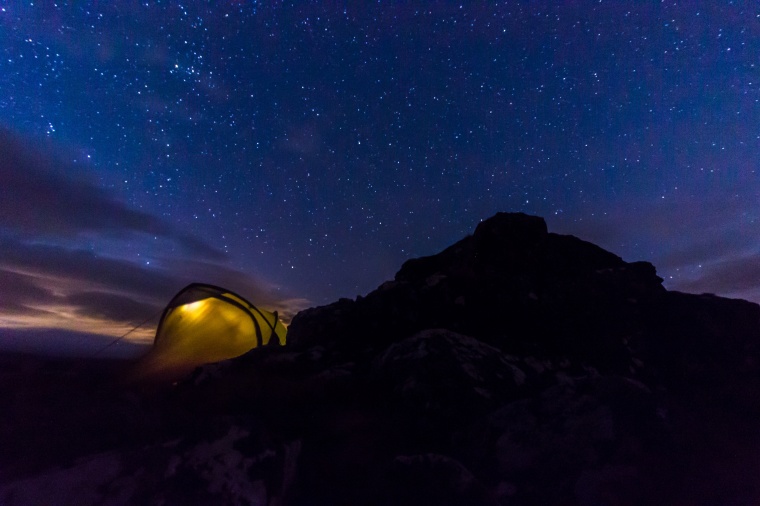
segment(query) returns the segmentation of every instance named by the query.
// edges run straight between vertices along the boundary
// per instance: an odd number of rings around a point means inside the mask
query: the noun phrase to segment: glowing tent
[[[162,373],[172,374],[179,370],[186,370],[205,363],[215,362],[239,356],[256,347],[277,343],[285,345],[287,331],[277,314],[260,309],[242,297],[230,291],[213,285],[194,283],[184,288],[169,302],[160,319],[152,349],[143,363],[142,371],[147,374]]]

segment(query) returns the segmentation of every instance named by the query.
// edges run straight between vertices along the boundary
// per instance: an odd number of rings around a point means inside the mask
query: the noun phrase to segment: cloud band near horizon
[[[217,248],[157,217],[134,209],[85,177],[88,172],[68,161],[52,146],[34,146],[32,141],[0,129],[0,329],[55,329],[117,337],[144,323],[144,327],[130,335],[131,339],[146,340],[152,338],[159,314],[171,297],[187,284],[197,281],[213,283],[243,294],[256,304],[280,312],[287,320],[307,301],[286,296],[273,284],[228,266],[228,257]]]

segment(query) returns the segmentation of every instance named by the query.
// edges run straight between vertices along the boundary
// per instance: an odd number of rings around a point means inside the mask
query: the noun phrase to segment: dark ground
[[[292,321],[286,348],[257,348],[242,357],[202,368],[173,385],[125,381],[134,362],[119,360],[52,359],[21,355],[0,355],[0,505],[34,504],[136,504],[385,505],[750,506],[760,504],[760,307],[744,301],[666,291],[650,263],[631,263],[577,238],[548,233],[541,218],[501,213],[477,226],[476,232],[437,255],[406,262],[394,279],[366,296],[304,311]]]

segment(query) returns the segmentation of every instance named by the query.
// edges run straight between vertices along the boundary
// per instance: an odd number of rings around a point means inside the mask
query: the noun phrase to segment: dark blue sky
[[[478,221],[500,211],[521,211],[546,217],[550,230],[591,240],[629,260],[652,260],[669,288],[760,300],[760,205],[760,7],[752,2],[512,2],[483,6],[445,2],[420,7],[380,3],[287,6],[252,2],[3,2],[0,21],[0,327],[41,326],[117,334],[150,316],[188,281],[219,283],[281,311],[366,293],[393,275],[406,258],[435,253],[472,231]]]

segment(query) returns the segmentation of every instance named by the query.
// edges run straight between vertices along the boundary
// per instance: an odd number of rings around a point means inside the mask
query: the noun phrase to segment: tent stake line
[[[117,343],[123,339],[130,334],[161,314],[164,310],[160,310],[154,314],[130,330],[124,334],[116,338],[92,354],[92,358],[97,356],[104,351]]]

